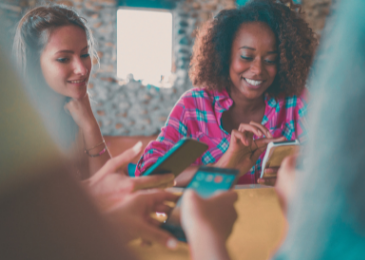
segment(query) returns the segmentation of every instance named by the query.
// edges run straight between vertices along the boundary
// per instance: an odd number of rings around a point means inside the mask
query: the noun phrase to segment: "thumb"
[[[113,158],[108,160],[102,168],[95,174],[90,178],[90,184],[97,182],[101,179],[107,174],[116,172],[119,168],[123,167],[125,164],[130,162],[141,150],[142,146],[142,142],[140,141],[139,141],[131,148],[127,150],[121,154]]]
[[[290,155],[292,156],[288,156],[285,158],[284,159],[281,165],[281,168],[286,169],[290,171],[294,170],[296,165],[296,163],[297,155]]]
[[[247,146],[251,146],[252,138],[252,133],[245,131],[241,132],[234,129],[233,129],[231,133],[231,137],[233,137],[235,142],[237,143],[241,142],[243,145]]]
[[[143,142],[139,141],[133,147],[128,149],[121,154],[117,156],[114,158],[112,159],[115,159],[113,167],[113,170],[116,171],[120,168],[124,166],[131,161],[140,153],[142,147],[142,143]]]
[[[253,152],[251,156],[251,160],[255,161],[256,162],[261,154],[266,150],[268,144],[267,139],[260,139],[255,141],[258,148],[259,149],[257,149]]]

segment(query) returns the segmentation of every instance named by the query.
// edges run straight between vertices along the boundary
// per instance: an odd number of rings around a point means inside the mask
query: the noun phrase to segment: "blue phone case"
[[[190,138],[183,138],[176,144],[163,156],[158,159],[155,164],[149,167],[142,175],[144,176],[156,174],[160,174],[171,173],[176,176],[188,167],[200,156],[207,150],[208,146],[206,144]]]

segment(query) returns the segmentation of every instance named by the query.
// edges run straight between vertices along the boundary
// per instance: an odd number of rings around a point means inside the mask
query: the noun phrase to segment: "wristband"
[[[104,146],[104,148],[98,153],[94,154],[90,154],[88,150],[84,150],[85,154],[86,154],[90,157],[98,157],[105,153],[107,150],[106,146]]]
[[[102,142],[88,149],[85,148],[85,154],[87,150],[87,153],[89,151],[103,144],[104,144],[105,147],[105,140],[102,141]]]

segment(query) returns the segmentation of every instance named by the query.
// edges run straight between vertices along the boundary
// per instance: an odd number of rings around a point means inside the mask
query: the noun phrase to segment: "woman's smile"
[[[81,87],[82,86],[86,86],[88,79],[86,78],[82,79],[74,80],[70,80],[66,82],[75,86]]]
[[[254,89],[258,89],[262,86],[265,81],[263,80],[255,80],[247,78],[242,77],[242,80],[244,80],[247,86],[248,87]]]

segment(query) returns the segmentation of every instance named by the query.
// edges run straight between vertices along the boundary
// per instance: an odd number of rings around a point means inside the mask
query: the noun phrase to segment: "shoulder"
[[[212,103],[215,99],[216,91],[209,90],[205,88],[192,88],[184,93],[180,98],[179,102],[177,103],[183,103],[186,107],[197,106],[198,104],[207,103]]]
[[[185,92],[182,96],[182,98],[201,98],[205,99],[209,98],[213,95],[215,91],[209,90],[205,88],[199,88],[195,87]]]
[[[275,98],[269,98],[267,103],[271,104],[276,103],[280,108],[291,109],[295,109],[295,110],[308,107],[307,106],[307,102],[309,93],[307,89],[304,89],[302,93],[298,95],[286,95],[282,94]]]

